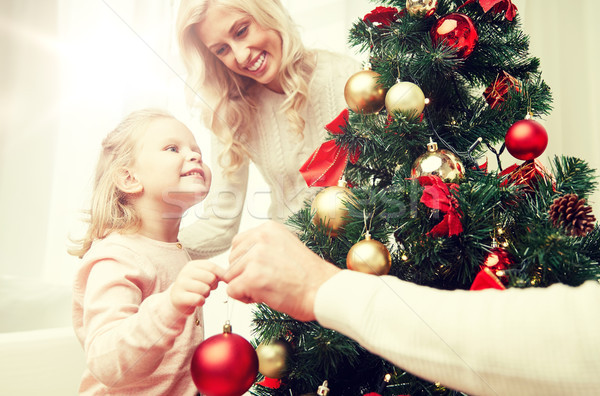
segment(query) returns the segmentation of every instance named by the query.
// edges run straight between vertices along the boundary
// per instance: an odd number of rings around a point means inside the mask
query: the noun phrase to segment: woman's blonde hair
[[[114,231],[135,232],[141,224],[141,220],[133,207],[128,195],[119,189],[116,182],[117,177],[122,170],[134,164],[138,139],[153,120],[164,118],[174,118],[170,113],[156,109],[143,109],[131,113],[118,124],[116,128],[107,135],[102,143],[102,148],[96,168],[91,203],[87,220],[89,224],[86,234],[82,239],[75,241],[75,246],[67,250],[70,254],[81,257],[89,250],[94,240],[103,239],[110,233]]]
[[[250,134],[254,126],[251,121],[256,111],[255,87],[259,84],[250,78],[233,73],[213,54],[204,45],[195,32],[195,25],[203,21],[209,6],[217,5],[230,8],[251,16],[262,28],[275,30],[282,38],[282,63],[279,76],[286,98],[281,107],[295,132],[303,134],[305,122],[300,113],[307,100],[309,83],[316,63],[313,53],[305,48],[293,21],[279,0],[182,0],[179,8],[176,28],[181,55],[187,70],[188,100],[192,105],[198,97],[198,92],[204,94],[214,109],[209,110],[207,106],[203,106],[204,120],[225,147],[224,151],[218,156],[227,176],[232,174],[243,162],[250,155],[244,146],[244,135]]]

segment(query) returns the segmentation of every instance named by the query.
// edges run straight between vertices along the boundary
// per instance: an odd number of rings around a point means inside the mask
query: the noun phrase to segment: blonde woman
[[[279,0],[182,0],[178,13],[177,32],[181,55],[187,68],[190,103],[201,108],[206,126],[213,132],[212,154],[218,159],[211,164],[215,175],[213,190],[205,202],[205,215],[209,220],[200,220],[181,230],[179,238],[195,257],[206,258],[227,250],[238,231],[248,183],[248,168],[250,161],[256,165],[270,188],[271,202],[268,215],[270,219],[280,222],[299,209],[312,194],[298,170],[326,137],[325,125],[330,122],[346,107],[343,92],[346,80],[361,67],[354,59],[324,51],[306,49],[292,20]]]
[[[222,276],[224,271],[208,261],[192,260],[177,239],[182,213],[207,195],[211,182],[211,171],[205,163],[193,135],[187,127],[163,111],[143,110],[130,114],[105,138],[97,168],[87,235],[69,252],[83,259],[74,281],[72,314],[74,330],[85,351],[86,365],[78,393],[82,395],[194,395],[196,391],[189,369],[194,349],[203,339],[203,320],[201,307]]]

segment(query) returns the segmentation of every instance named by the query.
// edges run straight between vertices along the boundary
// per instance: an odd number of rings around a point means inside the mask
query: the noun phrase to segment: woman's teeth
[[[247,69],[252,72],[253,72],[259,69],[262,65],[265,59],[265,53],[263,52],[254,64],[250,65]]]

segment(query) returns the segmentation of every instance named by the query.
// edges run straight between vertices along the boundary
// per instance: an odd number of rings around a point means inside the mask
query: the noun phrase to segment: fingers
[[[278,250],[282,248],[282,243],[289,232],[285,227],[272,221],[268,221],[259,226],[239,234],[233,240],[231,252],[229,258],[229,267],[223,280],[228,283],[246,271],[246,267],[251,263],[257,264],[257,260],[266,265],[272,265],[276,258],[277,254],[280,259],[285,257],[285,253]],[[272,258],[264,257],[265,254]]]
[[[194,260],[187,263],[181,270],[172,286],[170,294],[171,300],[174,306],[180,311],[187,314],[191,313],[193,307],[203,305],[210,294],[211,291],[216,289],[220,280],[222,280],[226,270],[206,260]]]
[[[203,260],[191,260],[182,271],[187,277],[203,282],[212,286],[211,289],[213,289],[217,286],[219,281],[222,280],[226,272],[225,269],[209,261]]]

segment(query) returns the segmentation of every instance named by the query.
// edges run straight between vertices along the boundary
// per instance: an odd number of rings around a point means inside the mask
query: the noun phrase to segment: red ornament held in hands
[[[506,133],[505,140],[506,149],[514,157],[525,161],[534,159],[540,156],[546,148],[548,143],[548,136],[544,127],[539,123],[530,119],[524,119],[513,124]]]
[[[430,32],[433,43],[436,45],[443,43],[458,50],[457,56],[464,59],[468,57],[473,51],[476,45],[478,38],[478,34],[472,21],[468,16],[460,13],[453,13],[439,19]]]
[[[227,322],[223,328],[223,333],[210,337],[202,342],[195,351],[191,363],[191,372],[192,378],[199,392],[207,396],[238,396],[243,394],[251,387],[255,380],[258,372],[258,357],[252,345],[244,338],[236,334],[231,333],[231,327]]]

